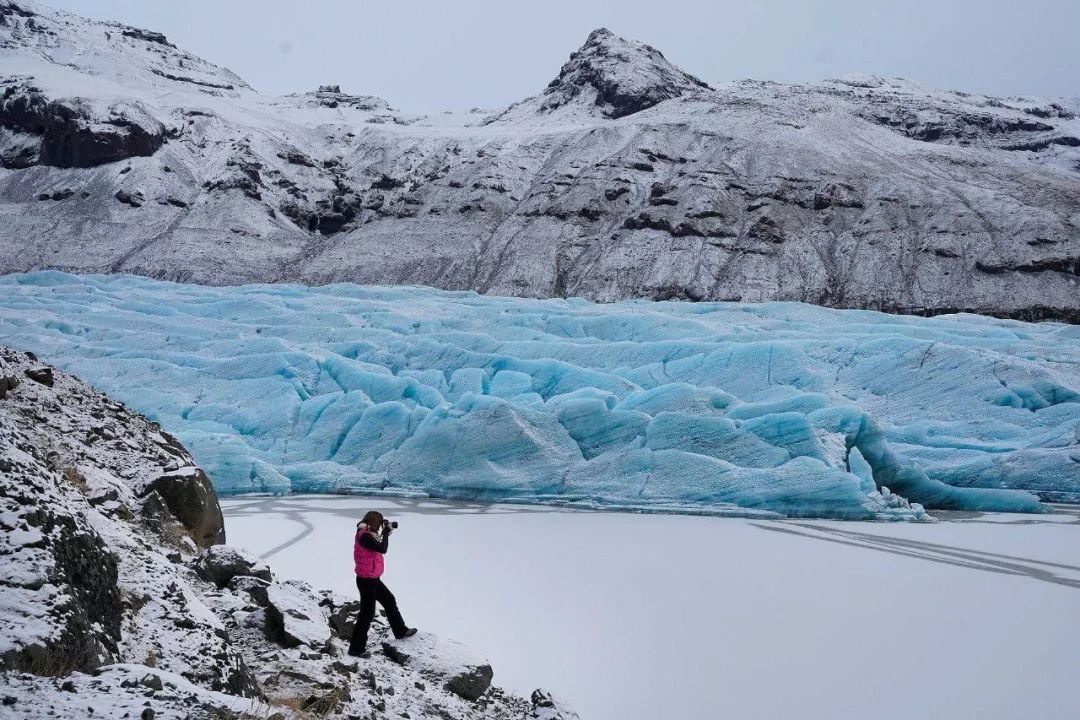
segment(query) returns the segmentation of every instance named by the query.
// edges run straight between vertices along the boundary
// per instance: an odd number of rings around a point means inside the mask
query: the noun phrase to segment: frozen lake
[[[244,546],[267,559],[274,572],[355,596],[351,563],[352,530],[364,511],[376,508],[402,525],[391,541],[386,578],[409,623],[462,641],[491,658],[497,684],[524,694],[541,685],[570,701],[585,720],[755,718],[1080,718],[1080,506],[1063,507],[1050,516],[953,514],[934,524],[771,521],[680,516],[579,512],[540,507],[325,495],[227,498],[223,502],[230,544]]]

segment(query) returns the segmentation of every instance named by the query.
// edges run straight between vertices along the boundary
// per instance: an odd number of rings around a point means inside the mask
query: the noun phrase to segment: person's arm
[[[372,551],[385,554],[388,549],[388,543],[389,533],[384,533],[383,537],[381,541],[377,540],[374,534],[370,532],[364,532],[359,539],[360,544],[365,548]]]

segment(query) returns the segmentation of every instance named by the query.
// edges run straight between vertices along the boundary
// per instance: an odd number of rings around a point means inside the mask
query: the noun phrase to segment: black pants
[[[397,606],[395,597],[379,578],[364,578],[356,577],[356,584],[361,596],[361,606],[349,647],[349,654],[356,654],[362,652],[366,649],[367,637],[370,625],[374,617],[377,602],[383,606],[391,629],[395,637],[401,638],[408,629]]]

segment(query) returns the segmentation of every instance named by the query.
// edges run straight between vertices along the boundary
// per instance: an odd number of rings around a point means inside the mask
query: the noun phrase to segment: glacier
[[[1045,502],[1080,502],[1080,326],[1056,323],[1028,323],[963,314],[925,318],[788,303],[543,300],[499,297],[421,287],[260,285],[209,288],[124,275],[78,276],[50,271],[0,277],[0,343],[36,353],[154,419],[186,444],[221,493],[377,493],[702,513],[866,519],[924,519],[926,509],[1041,512]]]

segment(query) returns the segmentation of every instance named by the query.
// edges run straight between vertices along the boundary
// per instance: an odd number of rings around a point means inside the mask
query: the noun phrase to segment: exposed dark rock
[[[56,564],[48,582],[65,590],[72,600],[57,610],[65,618],[61,632],[44,644],[35,644],[0,654],[0,670],[19,670],[42,674],[62,675],[74,670],[87,672],[116,657],[123,608],[118,587],[117,561],[98,535],[88,528],[82,527],[72,515],[42,509],[37,515],[38,529],[47,539],[43,543]]]
[[[273,579],[270,570],[259,560],[250,556],[246,551],[223,545],[216,545],[207,549],[200,557],[195,565],[195,569],[199,576],[220,587],[225,587],[235,576],[250,576],[269,582]]]
[[[651,197],[649,200],[649,204],[655,206],[678,206],[678,199],[667,197]]]
[[[144,493],[157,492],[161,497],[171,512],[191,534],[192,538],[199,547],[207,547],[225,542],[224,521],[216,493],[208,477],[199,467],[189,466],[164,475],[145,486]]]
[[[47,200],[57,201],[66,199],[74,195],[74,190],[66,187],[65,189],[57,190],[50,193],[42,193],[37,196],[37,199],[42,201]]]
[[[36,15],[29,10],[25,9],[14,2],[0,2],[0,25],[7,24],[6,18],[13,16],[24,18],[32,18]]]
[[[279,153],[278,156],[291,164],[300,165],[313,168],[318,166],[314,160],[299,150],[291,149],[284,153]]]
[[[1055,145],[1067,147],[1080,147],[1080,139],[1072,136],[1054,136],[1039,138],[1003,145],[1001,149],[1013,151],[1027,151],[1038,152],[1049,148]]]
[[[814,196],[812,206],[814,210],[822,210],[833,207],[855,208],[860,209],[865,206],[854,188],[846,184],[832,183],[818,190]]]
[[[616,36],[608,30],[602,28],[592,31],[580,49],[573,53],[558,75],[545,90],[543,109],[550,110],[563,106],[587,92],[595,93],[593,101],[608,118],[619,118],[650,108],[665,100],[708,88],[705,83],[671,65],[658,50],[642,43],[625,40]]]
[[[131,27],[122,30],[122,35],[127,37],[163,45],[174,48],[176,46],[169,42],[164,34],[148,30]]]
[[[781,243],[785,240],[783,231],[772,217],[767,215],[763,215],[756,218],[751,224],[747,232],[748,236],[754,239],[777,243]]]
[[[0,400],[5,399],[9,391],[15,389],[18,384],[18,379],[14,376],[8,376],[0,375]]]
[[[345,641],[351,639],[360,607],[360,600],[346,600],[340,603],[327,602],[330,612],[330,624],[337,636]]]
[[[975,263],[976,268],[984,273],[995,274],[1006,272],[1036,273],[1049,271],[1075,275],[1080,275],[1080,257],[1065,257],[1063,258],[1044,258],[1025,263],[997,263],[981,261]]]
[[[215,89],[230,90],[236,89],[233,84],[216,83],[198,79],[187,76],[182,76],[162,71],[156,68],[150,68],[151,72],[166,79]]]
[[[373,189],[382,190],[390,190],[403,187],[405,184],[404,180],[384,174],[372,182],[370,187]]]
[[[482,665],[453,676],[445,684],[446,689],[467,700],[478,700],[490,686],[493,676],[493,671],[490,665]]]
[[[40,137],[40,145],[36,160],[38,164],[60,167],[90,167],[137,156],[149,156],[158,150],[165,141],[165,131],[162,124],[145,120],[134,121],[122,108],[103,118],[92,117],[82,105],[49,100],[40,92],[30,87],[8,85],[0,99],[0,125],[16,131]]]
[[[25,376],[31,380],[40,384],[52,387],[54,383],[52,368],[46,366],[42,367],[31,368],[24,371]]]
[[[145,200],[144,194],[140,191],[132,192],[122,189],[115,192],[115,197],[118,201],[136,208],[141,207]]]

